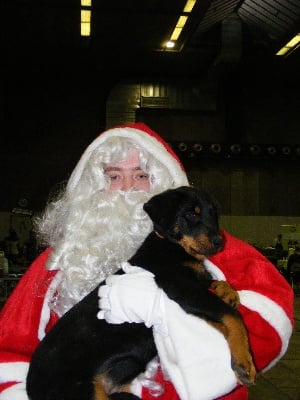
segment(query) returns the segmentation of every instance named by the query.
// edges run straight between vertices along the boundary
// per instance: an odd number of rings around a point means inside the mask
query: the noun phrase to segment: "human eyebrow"
[[[131,168],[124,168],[112,166],[110,167],[108,167],[104,168],[104,172],[117,171],[127,170],[136,171],[141,171],[145,172],[144,171],[140,166],[138,166]]]
[[[137,167],[132,168],[132,170],[139,171],[143,171],[144,173],[144,170],[139,166],[135,166]]]
[[[105,172],[115,171],[119,171],[123,170],[119,167],[106,167],[108,168],[104,168],[104,172],[107,173]]]

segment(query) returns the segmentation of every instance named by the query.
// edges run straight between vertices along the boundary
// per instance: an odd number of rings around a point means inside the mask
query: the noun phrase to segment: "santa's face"
[[[114,191],[116,190],[127,191],[131,189],[136,190],[140,190],[149,191],[150,189],[149,175],[141,169],[140,164],[139,157],[139,153],[138,149],[130,149],[128,156],[126,160],[116,163],[108,163],[104,165],[104,171],[106,175],[110,178],[110,190]]]

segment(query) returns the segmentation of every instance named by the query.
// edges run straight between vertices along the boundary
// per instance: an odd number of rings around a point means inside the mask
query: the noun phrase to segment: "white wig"
[[[49,203],[43,216],[37,220],[37,224],[40,240],[53,248],[47,265],[47,269],[59,271],[58,287],[52,302],[52,307],[60,316],[75,304],[110,274],[119,269],[119,264],[132,256],[143,241],[152,228],[152,224],[142,207],[144,203],[153,195],[169,188],[187,184],[187,178],[181,166],[178,162],[158,140],[142,130],[128,127],[111,129],[103,133],[88,147],[75,168],[66,187],[56,200]],[[104,163],[119,162],[125,160],[129,151],[133,147],[139,150],[141,168],[150,175],[150,189],[149,193],[143,191],[109,192],[109,179],[104,173]]]

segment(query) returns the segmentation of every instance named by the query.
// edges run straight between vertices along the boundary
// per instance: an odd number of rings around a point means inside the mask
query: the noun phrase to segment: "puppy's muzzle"
[[[224,246],[224,241],[223,237],[219,234],[217,235],[215,235],[211,240],[213,254],[214,254],[222,250]]]

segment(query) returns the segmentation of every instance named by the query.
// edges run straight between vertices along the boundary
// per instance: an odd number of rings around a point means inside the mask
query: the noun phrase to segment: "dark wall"
[[[23,66],[21,60],[8,65],[5,72],[2,96],[3,111],[1,129],[3,134],[0,152],[0,182],[1,188],[0,211],[8,211],[17,206],[19,199],[24,197],[29,200],[29,208],[35,211],[43,208],[50,192],[59,182],[67,179],[83,150],[89,143],[105,126],[105,106],[107,97],[110,90],[122,75],[111,78],[89,60],[87,64],[83,55],[80,60],[73,56],[62,55],[62,62],[49,63],[50,58],[41,59],[38,65],[30,62]],[[223,142],[299,144],[300,110],[299,82],[288,67],[277,66],[274,70],[257,65],[257,67],[245,67],[218,78],[218,96],[216,112],[205,119],[208,129],[222,129]],[[245,205],[250,197],[252,190],[260,190],[260,206],[252,206],[253,212],[264,215],[299,215],[299,159],[292,161],[254,160],[247,162],[243,159],[232,162],[227,159],[197,161],[201,167],[207,171],[206,176],[218,176],[212,181],[207,178],[204,183],[211,186],[219,179],[223,182],[232,178],[232,172],[241,169],[244,175],[250,177],[260,169],[259,182],[246,186],[247,179],[241,178],[246,187],[237,188],[244,193]],[[234,213],[231,205],[226,206],[229,196],[226,186],[220,186],[221,199],[224,203],[228,213]],[[195,171],[195,160],[185,159],[187,170]],[[163,134],[155,122],[152,116],[153,127]],[[190,125],[195,124],[191,116]],[[185,118],[185,128],[189,122]]]
[[[17,206],[18,200],[23,197],[29,198],[29,207],[34,210],[43,208],[49,192],[57,183],[66,180],[86,145],[104,128],[105,120],[105,104],[107,93],[107,82],[95,73],[91,74],[88,67],[83,63],[78,64],[78,60],[70,60],[66,63],[62,61],[61,65],[55,64],[46,66],[46,61],[41,63],[37,66],[30,64],[23,68],[13,64],[12,69],[8,70],[4,81],[2,125],[2,145],[0,149],[0,176],[1,192],[6,194],[0,198],[0,210],[7,211]]]

